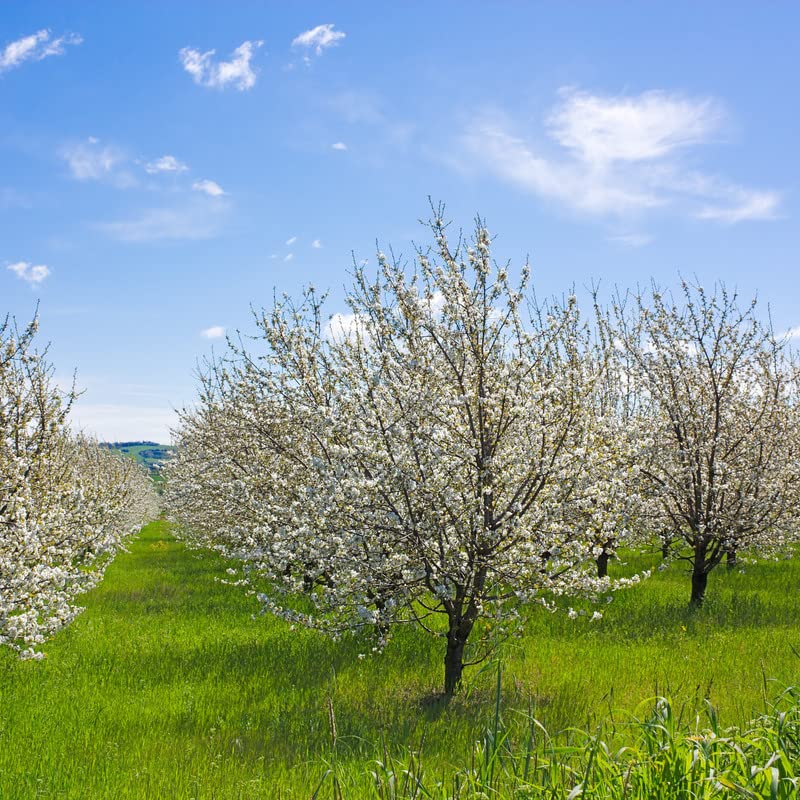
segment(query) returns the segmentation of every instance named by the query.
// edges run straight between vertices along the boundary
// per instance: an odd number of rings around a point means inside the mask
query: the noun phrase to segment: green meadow
[[[747,565],[729,573],[722,567],[711,575],[707,605],[695,613],[687,611],[689,580],[679,563],[615,597],[599,623],[533,608],[524,636],[501,645],[498,660],[468,670],[462,692],[447,705],[437,696],[442,682],[441,643],[415,629],[401,629],[383,653],[358,658],[370,645],[352,638],[337,642],[258,612],[257,599],[223,582],[226,564],[213,553],[186,550],[163,521],[151,524],[111,566],[102,585],[85,598],[86,612],[44,647],[44,661],[18,661],[12,652],[0,653],[0,798],[80,798],[463,797],[794,797],[789,778],[800,752],[796,702],[782,692],[797,682],[800,671],[800,564],[794,560]],[[737,758],[743,778],[708,779],[715,759]],[[611,569],[632,571],[658,565],[656,554]],[[697,789],[675,787],[695,769]],[[770,721],[753,734],[751,721],[766,712]],[[698,763],[697,750],[712,742],[706,763]],[[726,730],[734,725],[742,740],[730,741]],[[639,769],[651,770],[637,784]]]

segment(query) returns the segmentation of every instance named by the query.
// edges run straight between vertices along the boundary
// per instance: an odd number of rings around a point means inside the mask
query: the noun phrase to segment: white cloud
[[[81,430],[96,437],[101,441],[154,441],[165,444],[171,441],[171,429],[177,427],[178,421],[176,412],[169,408],[132,405],[101,404],[85,403],[80,397],[71,410],[71,423],[74,430]]]
[[[550,113],[547,123],[552,137],[564,147],[574,152],[577,158],[586,163],[602,166],[618,161],[635,162],[663,157],[678,149],[706,141],[709,135],[718,128],[723,115],[718,104],[709,99],[694,100],[680,95],[657,91],[646,92],[636,97],[604,97],[565,88],[561,93],[564,102]]]
[[[322,248],[322,244],[320,240],[316,239],[312,241],[311,246],[312,248],[316,249],[320,249]]]
[[[226,329],[222,326],[212,326],[208,328],[201,331],[201,336],[208,339],[215,339],[224,338]]]
[[[294,254],[290,252],[284,258],[284,262],[289,262],[293,260],[294,258]]]
[[[220,233],[228,216],[229,206],[223,198],[202,200],[198,197],[196,201],[181,207],[161,208],[149,209],[130,219],[98,224],[96,227],[115,239],[126,242],[137,243],[177,240],[202,240],[215,237]]]
[[[41,284],[50,274],[50,269],[45,265],[34,265],[28,262],[23,261],[8,265],[7,269],[13,272],[22,280],[33,286]]]
[[[560,92],[560,101],[544,120],[544,128],[557,149],[514,132],[517,126],[500,114],[486,114],[464,132],[456,166],[466,170],[482,167],[503,180],[578,211],[596,216],[626,216],[668,206],[695,218],[731,223],[775,218],[781,199],[777,192],[746,188],[709,174],[685,169],[681,159],[683,151],[710,142],[726,118],[718,102],[708,98],[692,99],[681,94],[653,91],[634,96],[612,97],[565,89]],[[629,238],[627,244],[642,246]]]
[[[292,43],[292,47],[300,47],[310,51],[312,48],[317,56],[321,55],[324,49],[336,45],[347,36],[344,32],[334,30],[335,25],[331,23],[319,25],[296,36]]]
[[[63,54],[66,45],[76,45],[81,44],[83,40],[81,36],[76,34],[67,34],[51,40],[50,30],[42,29],[35,33],[21,38],[10,43],[0,52],[0,73],[4,72],[19,66],[27,61],[40,61],[50,56]]]
[[[787,330],[783,335],[788,339],[793,340],[800,339],[800,326],[796,326]]]
[[[162,172],[184,172],[188,170],[188,166],[171,155],[165,155],[153,161],[145,164],[145,171],[150,174],[154,174]]]
[[[219,197],[226,194],[219,184],[214,181],[205,179],[192,183],[192,187],[195,191],[199,191],[213,197]]]
[[[423,307],[427,304],[433,316],[440,316],[445,306],[445,298],[443,293],[439,291],[435,291],[429,299],[425,298],[420,298],[420,303]]]
[[[339,151],[344,151],[349,150],[347,146],[344,142],[338,141],[331,145],[332,149]]]
[[[521,188],[566,204],[580,211],[592,214],[623,213],[662,205],[665,201],[645,186],[638,186],[626,180],[614,180],[606,174],[592,172],[579,163],[553,161],[541,155],[526,142],[508,133],[502,125],[487,122],[473,128],[462,137],[462,144],[475,163],[481,163],[499,177],[517,185]]]
[[[355,313],[334,313],[329,319],[324,330],[324,335],[329,339],[335,341],[340,341],[348,338],[360,331],[364,330],[363,321]]]
[[[779,193],[772,191],[765,191],[749,190],[733,187],[729,192],[729,199],[731,204],[722,206],[716,205],[708,205],[700,209],[696,216],[700,219],[716,220],[723,223],[732,224],[748,220],[770,220],[776,218],[781,199]]]
[[[285,241],[286,246],[290,246],[294,244],[297,240],[297,236],[293,236],[288,239]]]
[[[98,180],[124,176],[117,175],[116,170],[126,160],[124,155],[117,148],[105,145],[101,146],[99,140],[94,137],[90,137],[84,142],[67,146],[62,149],[61,154],[63,158],[67,163],[72,174],[77,180]]]
[[[182,48],[179,53],[180,59],[184,68],[193,78],[195,83],[205,87],[222,89],[231,86],[241,91],[250,90],[256,84],[256,73],[250,63],[256,51],[264,43],[261,41],[246,41],[234,50],[230,61],[214,61],[215,50],[210,50],[204,53],[189,47]]]

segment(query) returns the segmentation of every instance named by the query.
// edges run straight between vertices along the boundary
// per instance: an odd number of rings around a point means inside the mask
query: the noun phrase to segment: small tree
[[[599,579],[608,575],[608,564],[620,547],[630,547],[647,542],[651,516],[650,501],[642,468],[651,450],[647,420],[641,412],[625,361],[625,354],[606,338],[608,327],[603,323],[600,308],[596,307],[600,323],[594,357],[598,367],[599,378],[595,381],[590,400],[590,412],[594,419],[589,431],[582,476],[577,482],[574,496],[565,509],[570,524],[580,529],[592,544]]]
[[[642,438],[632,419],[626,426],[620,418],[610,414],[598,417],[586,458],[585,471],[566,510],[570,523],[579,529],[591,544],[599,578],[607,578],[609,561],[614,557],[620,547],[631,547],[643,543],[647,537],[647,499],[644,494],[643,479],[640,463]]]
[[[298,307],[285,298],[256,319],[266,352],[255,356],[241,343],[232,343],[230,357],[209,366],[197,409],[183,413],[179,455],[169,477],[169,503],[190,534],[241,558],[276,587],[266,606],[296,621],[340,631],[375,625],[384,639],[394,623],[413,622],[445,640],[444,691],[453,694],[466,665],[482,659],[497,636],[512,631],[521,604],[565,593],[592,593],[609,585],[593,577],[593,544],[583,531],[565,523],[563,513],[584,473],[593,417],[589,400],[599,371],[573,297],[563,304],[526,305],[527,265],[517,288],[491,259],[489,233],[479,220],[473,240],[450,245],[440,208],[431,224],[434,247],[418,251],[414,274],[379,252],[379,275],[373,280],[358,266],[348,299],[351,315],[324,322],[321,299],[310,289]],[[280,595],[305,590],[316,611],[312,614],[289,610]]]
[[[654,289],[647,299],[641,294],[614,302],[609,337],[618,342],[628,357],[628,368],[640,402],[650,416],[654,451],[643,468],[658,503],[665,538],[683,542],[689,550],[681,556],[690,563],[692,578],[691,605],[702,605],[709,575],[726,554],[745,548],[767,549],[784,544],[796,525],[798,436],[797,411],[793,396],[796,384],[795,371],[784,345],[757,316],[755,300],[742,309],[735,293],[731,294],[721,284],[712,295],[683,281],[681,303]]]

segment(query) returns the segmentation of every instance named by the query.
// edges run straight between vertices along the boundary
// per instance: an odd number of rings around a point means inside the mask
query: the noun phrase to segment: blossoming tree
[[[156,499],[148,476],[131,461],[127,461],[86,438],[71,435],[66,423],[75,392],[61,393],[52,381],[52,369],[44,354],[33,349],[37,320],[21,331],[8,318],[0,327],[0,644],[7,644],[29,658],[41,655],[33,649],[68,622],[81,610],[74,605],[76,596],[96,584],[109,560],[128,535],[156,513]]]
[[[232,341],[229,357],[208,366],[196,408],[183,413],[179,452],[168,478],[168,503],[187,536],[243,560],[249,572],[269,579],[272,596],[261,596],[267,607],[294,620],[338,632],[374,624],[384,639],[396,623],[413,622],[444,639],[444,691],[454,693],[465,666],[482,658],[496,638],[510,632],[523,605],[567,593],[592,594],[609,586],[595,577],[594,542],[583,528],[565,522],[563,508],[573,502],[585,472],[594,421],[590,400],[599,370],[574,299],[539,307],[527,302],[528,266],[517,287],[491,259],[489,233],[479,220],[472,240],[450,243],[440,209],[431,224],[434,246],[419,250],[414,272],[380,253],[376,277],[357,266],[348,300],[351,313],[324,321],[322,299],[311,289],[296,306],[286,297],[257,317],[259,347]],[[300,611],[286,597],[305,590],[314,611]]]
[[[711,294],[684,281],[680,301],[658,291],[617,299],[612,307],[613,330],[609,334],[627,354],[630,379],[651,420],[654,450],[643,470],[656,498],[665,537],[687,547],[677,555],[690,563],[692,580],[691,604],[697,606],[703,603],[709,573],[728,555],[745,548],[766,551],[785,545],[796,532],[798,493],[796,476],[800,444],[796,397],[797,375],[786,346],[757,315],[755,301],[742,308],[736,296],[720,286]]]
[[[620,548],[636,547],[649,542],[651,538],[649,531],[651,520],[647,493],[642,469],[643,443],[647,441],[636,419],[627,419],[612,411],[606,411],[597,417],[586,453],[583,475],[578,481],[572,501],[563,508],[570,525],[577,526],[592,545],[598,577],[603,578],[608,575],[608,564]]]
[[[589,399],[593,423],[588,429],[583,471],[577,482],[572,502],[564,506],[564,512],[570,524],[580,528],[592,543],[599,578],[607,577],[609,560],[615,556],[619,548],[637,547],[651,542],[652,511],[651,501],[643,469],[652,453],[649,420],[643,413],[631,380],[625,355],[615,343],[607,340],[608,327],[603,320],[603,312],[596,305],[598,338],[593,355],[597,365],[598,376]]]

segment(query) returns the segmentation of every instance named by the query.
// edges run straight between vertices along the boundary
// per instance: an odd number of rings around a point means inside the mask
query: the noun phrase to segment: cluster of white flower
[[[178,453],[168,472],[167,506],[187,540],[240,560],[243,574],[270,582],[265,608],[295,622],[338,632],[374,627],[383,643],[395,623],[412,622],[445,638],[445,692],[453,692],[465,665],[478,660],[503,637],[518,631],[521,609],[538,602],[548,608],[562,596],[592,597],[637,580],[610,582],[604,566],[620,544],[635,544],[663,524],[681,536],[688,524],[680,509],[691,465],[668,484],[667,471],[689,458],[669,439],[673,412],[647,380],[654,376],[671,393],[671,374],[652,371],[665,344],[635,339],[653,317],[642,305],[640,320],[632,324],[621,304],[598,314],[595,329],[582,321],[575,297],[541,306],[531,300],[527,265],[517,286],[491,261],[491,238],[480,220],[472,242],[451,246],[440,210],[431,222],[434,246],[420,253],[413,271],[379,253],[376,278],[357,265],[349,297],[352,325],[326,326],[322,297],[309,288],[298,305],[285,296],[256,317],[258,332],[252,349],[232,343],[228,356],[207,366],[195,408],[183,412]],[[769,386],[758,392],[750,381],[765,375],[766,365],[728,378],[741,402],[753,405],[752,415],[739,405],[727,416],[750,448],[762,433],[760,420],[774,424],[778,414],[764,411]],[[732,438],[710,470],[748,471],[736,485],[737,496],[714,497],[713,502],[742,508],[750,480],[760,514],[775,493],[753,476],[779,467],[770,457],[753,453],[731,462]],[[669,340],[670,357],[696,361],[697,378],[682,391],[690,403],[688,414],[708,412],[703,397],[721,387],[694,385],[704,379],[702,349],[681,348]],[[740,525],[713,531],[726,542],[749,543]],[[672,323],[657,309],[655,317],[666,331]],[[734,487],[729,477],[716,486],[724,492]],[[298,606],[291,598],[303,592],[307,598]],[[726,520],[738,518],[726,505]]]
[[[20,331],[9,318],[0,327],[0,644],[10,645],[25,657],[41,658],[35,647],[71,620],[81,610],[75,606],[75,597],[97,583],[114,552],[121,547],[126,537],[158,512],[156,498],[149,476],[133,463],[83,437],[70,435],[66,420],[75,392],[60,392],[54,383],[46,355],[33,350],[37,321]]]

